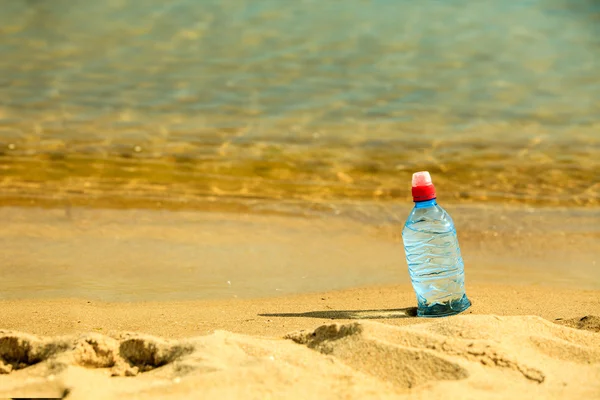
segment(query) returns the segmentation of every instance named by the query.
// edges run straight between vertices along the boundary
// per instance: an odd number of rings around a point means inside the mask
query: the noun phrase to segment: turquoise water
[[[179,201],[183,208],[209,198],[314,201],[409,198],[407,183],[413,170],[430,169],[448,197],[457,201],[488,201],[542,203],[581,206],[598,205],[600,156],[600,2],[592,0],[483,1],[309,0],[290,2],[259,0],[206,0],[200,1],[114,0],[105,2],[16,0],[3,4],[0,27],[0,202],[97,202],[101,204]]]

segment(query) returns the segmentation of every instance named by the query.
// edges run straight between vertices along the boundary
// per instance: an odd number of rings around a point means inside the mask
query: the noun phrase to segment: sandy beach
[[[386,208],[386,213],[363,206],[359,209],[343,209],[337,217],[148,210],[0,208],[4,228],[0,233],[4,246],[0,255],[4,291],[0,304],[0,398],[46,396],[72,399],[147,398],[386,398],[596,398],[600,393],[600,289],[595,265],[597,254],[596,210],[450,207],[458,217],[467,270],[467,292],[474,305],[461,315],[439,319],[415,318],[415,297],[404,268],[398,227],[404,216]],[[564,221],[573,227],[566,239]]]
[[[17,398],[110,399],[525,399],[600,400],[600,2],[549,0],[487,2],[465,1],[351,0],[339,1],[181,0],[41,1],[3,1],[0,13],[0,400]],[[445,304],[468,306],[462,282],[472,306],[457,316],[416,318],[416,300],[406,259],[422,302],[437,310]],[[435,190],[426,179],[411,179],[418,170],[430,173]],[[405,226],[415,200],[421,210]],[[434,197],[448,214],[433,206]]]
[[[595,398],[600,392],[600,292],[525,286],[473,285],[468,289],[474,305],[462,315],[439,319],[414,318],[413,294],[409,285],[366,288],[274,298],[246,300],[110,303],[73,299],[0,301],[3,329],[0,333],[0,397],[54,396],[72,399],[103,398],[184,398],[192,396],[223,398],[500,398]]]
[[[270,2],[233,0],[179,1],[22,1],[11,2],[0,12],[0,370],[0,398],[44,397],[74,399],[475,399],[600,399],[600,168],[597,4],[570,6],[555,1],[464,3],[346,0],[343,5],[324,1]],[[401,233],[413,205],[410,184],[414,171],[431,171],[440,205],[452,216],[465,266],[466,292],[473,305],[460,315],[437,319],[417,318]]]

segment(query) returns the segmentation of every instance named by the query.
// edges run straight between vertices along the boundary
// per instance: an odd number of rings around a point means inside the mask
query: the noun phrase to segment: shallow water
[[[223,0],[192,1],[118,0],[103,2],[14,0],[3,5],[0,15],[0,204],[164,206],[201,209],[206,202],[226,202],[252,208],[254,200],[305,203],[379,199],[408,199],[410,173],[428,168],[446,198],[461,201],[509,202],[573,206],[599,205],[600,133],[600,3],[594,0],[454,1],[347,0],[343,2],[310,0],[292,2]]]

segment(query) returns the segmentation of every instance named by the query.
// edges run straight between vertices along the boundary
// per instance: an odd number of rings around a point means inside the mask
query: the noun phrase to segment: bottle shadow
[[[408,308],[392,309],[366,310],[333,310],[315,311],[299,313],[270,313],[258,314],[259,316],[266,317],[299,317],[308,318],[331,319],[386,319],[409,318],[416,317],[417,313],[417,307],[406,307]]]

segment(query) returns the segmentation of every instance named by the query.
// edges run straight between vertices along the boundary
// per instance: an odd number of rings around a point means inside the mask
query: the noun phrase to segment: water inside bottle
[[[430,206],[422,208],[417,207],[410,215],[403,232],[403,238],[409,272],[418,302],[418,316],[439,316],[456,314],[465,310],[471,304],[465,295],[464,282],[464,265],[453,222],[448,214],[433,200],[429,202]]]

